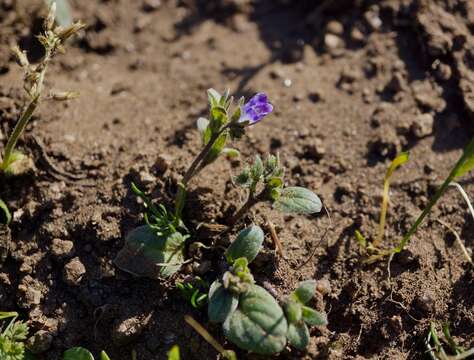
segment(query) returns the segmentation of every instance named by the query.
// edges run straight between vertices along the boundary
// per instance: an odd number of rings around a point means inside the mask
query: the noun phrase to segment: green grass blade
[[[5,223],[3,224],[8,225],[10,222],[12,218],[11,214],[7,206],[4,201],[0,199],[0,211],[3,212],[3,217],[0,213],[0,223]]]

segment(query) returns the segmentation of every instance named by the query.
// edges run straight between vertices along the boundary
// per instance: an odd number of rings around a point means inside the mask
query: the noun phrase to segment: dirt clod
[[[68,285],[73,286],[78,286],[86,272],[86,268],[80,260],[80,259],[76,257],[71,260],[64,266],[63,275],[63,279]]]

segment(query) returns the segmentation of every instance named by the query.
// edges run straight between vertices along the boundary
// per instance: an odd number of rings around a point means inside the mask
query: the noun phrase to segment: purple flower
[[[272,112],[273,108],[272,104],[268,102],[268,98],[266,94],[262,93],[257,93],[245,104],[241,108],[241,114],[240,118],[238,122],[247,126],[253,125],[258,122],[264,117]]]

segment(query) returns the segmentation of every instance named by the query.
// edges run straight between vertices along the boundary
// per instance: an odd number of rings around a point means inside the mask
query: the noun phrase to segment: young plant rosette
[[[242,349],[255,353],[265,355],[271,355],[281,352],[288,343],[301,350],[309,344],[309,330],[307,325],[318,325],[322,326],[327,324],[326,315],[315,310],[308,306],[308,302],[312,299],[315,293],[316,284],[313,280],[302,282],[298,288],[285,300],[282,308],[276,299],[267,291],[256,284],[248,266],[250,262],[254,260],[262,246],[264,235],[262,230],[257,226],[252,226],[240,232],[237,238],[226,251],[225,256],[230,269],[212,284],[209,292],[208,317],[211,322],[222,323],[223,332],[227,339]]]

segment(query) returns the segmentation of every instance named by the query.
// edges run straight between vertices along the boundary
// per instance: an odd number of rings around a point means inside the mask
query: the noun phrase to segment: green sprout
[[[450,333],[449,326],[447,323],[442,325],[442,332],[443,334],[440,338],[436,330],[436,325],[431,321],[429,331],[427,336],[425,340],[425,344],[428,354],[432,360],[460,360],[468,358],[474,355],[474,348],[466,350],[458,346],[452,337]],[[442,341],[446,344],[453,355],[448,355],[443,345]]]
[[[12,218],[11,214],[9,210],[9,209],[4,201],[0,199],[0,224],[8,225],[10,222]]]
[[[0,359],[5,360],[22,360],[26,357],[25,343],[26,337],[27,339],[28,329],[26,323],[16,320],[19,314],[15,312],[0,312],[0,321],[10,319],[7,325],[3,329],[0,325]]]
[[[306,305],[313,298],[316,291],[316,280],[308,280],[300,283],[297,289],[289,296],[284,305],[284,308],[288,323],[288,332],[287,336],[289,343],[298,349],[303,350],[309,345],[309,331],[308,326],[324,326],[328,324],[326,314],[319,312]]]
[[[176,286],[180,292],[183,298],[190,303],[193,307],[197,309],[203,307],[207,301],[208,296],[207,292],[209,288],[208,284],[202,279],[197,275],[192,282],[180,282],[176,283]]]
[[[389,167],[386,172],[384,179],[381,210],[377,237],[375,239],[371,244],[368,244],[366,239],[359,230],[356,230],[356,237],[358,241],[362,248],[367,248],[370,250],[375,251],[378,249],[382,242],[385,230],[386,218],[387,213],[388,209],[389,199],[389,195],[391,179],[393,174],[398,167],[406,163],[409,159],[409,152],[402,152],[393,159]]]
[[[24,88],[29,98],[28,102],[13,130],[7,142],[3,155],[3,159],[0,159],[0,171],[6,174],[15,175],[28,171],[31,166],[31,160],[16,149],[17,142],[25,130],[42,97],[44,88],[44,82],[49,63],[58,52],[64,52],[64,42],[84,27],[84,24],[77,22],[64,28],[55,26],[56,8],[56,4],[54,1],[50,7],[49,13],[43,24],[44,33],[38,36],[38,39],[44,48],[45,54],[39,63],[35,65],[29,63],[26,53],[21,51],[17,45],[12,49],[19,63],[25,72]],[[60,101],[67,100],[77,97],[77,93],[71,92],[52,92],[49,98]]]
[[[180,350],[178,345],[174,345],[169,351],[167,354],[168,358],[168,360],[179,360],[181,359],[180,354]]]
[[[248,196],[246,201],[239,210],[234,213],[228,221],[229,225],[233,225],[254,206],[258,203],[268,201],[272,203],[274,208],[286,213],[290,213],[311,214],[320,212],[322,207],[322,203],[318,196],[308,189],[301,187],[285,187],[284,182],[284,169],[280,163],[279,155],[269,155],[264,161],[257,155],[254,162],[251,166],[246,165],[240,174],[234,177],[234,182],[241,187],[248,189]]]
[[[388,250],[384,250],[373,247],[370,249],[377,253],[370,256],[367,262],[372,263],[381,259],[387,256],[391,257],[395,254],[401,252],[405,247],[431,210],[453,182],[467,173],[474,167],[474,137],[464,150],[462,155],[452,169],[442,184],[437,190],[425,208],[421,213],[395,248]],[[360,232],[356,232],[356,237],[362,246],[367,243],[365,239]],[[404,163],[404,156],[402,156],[401,163]],[[400,164],[400,158],[396,163]]]

